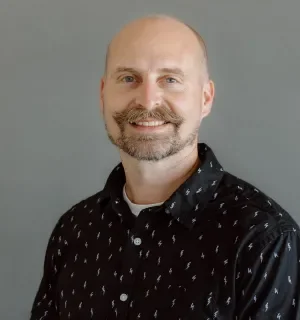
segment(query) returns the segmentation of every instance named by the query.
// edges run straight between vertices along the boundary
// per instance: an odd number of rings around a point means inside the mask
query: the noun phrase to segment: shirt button
[[[128,299],[128,295],[124,293],[120,295],[120,300],[124,302]]]
[[[137,246],[139,246],[141,243],[142,242],[140,238],[135,238],[134,240],[134,244]]]

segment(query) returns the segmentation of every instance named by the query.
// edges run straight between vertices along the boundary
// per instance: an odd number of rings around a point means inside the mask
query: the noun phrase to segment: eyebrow
[[[182,76],[186,75],[185,74],[180,68],[175,67],[173,68],[161,68],[157,70],[159,73],[163,73],[176,74]],[[117,73],[127,72],[137,74],[141,73],[136,69],[129,67],[117,67],[114,73],[112,74],[119,74]]]

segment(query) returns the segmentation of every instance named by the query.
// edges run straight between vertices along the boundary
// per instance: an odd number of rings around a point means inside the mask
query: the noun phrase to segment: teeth
[[[165,124],[165,122],[163,121],[144,121],[146,122],[141,122],[133,123],[140,126],[159,126]]]

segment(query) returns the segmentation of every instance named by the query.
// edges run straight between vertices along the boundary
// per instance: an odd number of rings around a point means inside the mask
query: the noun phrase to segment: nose
[[[150,81],[146,81],[141,84],[137,90],[136,103],[142,106],[147,109],[152,109],[158,106],[161,102],[162,94],[161,90],[157,84],[157,83]]]

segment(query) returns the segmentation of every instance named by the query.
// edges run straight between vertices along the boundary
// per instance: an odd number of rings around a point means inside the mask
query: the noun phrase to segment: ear
[[[203,88],[202,101],[202,118],[208,116],[211,111],[212,106],[215,94],[215,86],[213,82],[214,81],[209,80],[204,84]]]
[[[102,114],[103,114],[104,102],[104,93],[105,83],[105,79],[104,75],[101,79],[100,84],[100,106]]]

